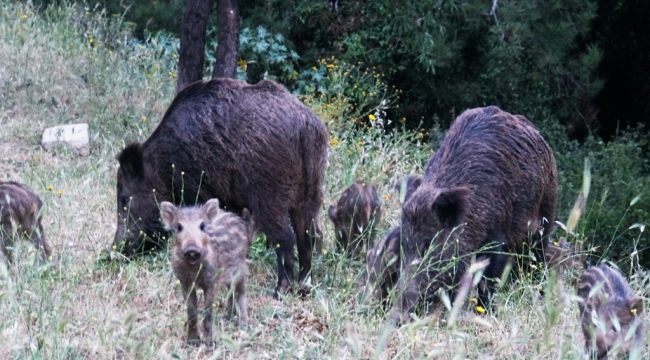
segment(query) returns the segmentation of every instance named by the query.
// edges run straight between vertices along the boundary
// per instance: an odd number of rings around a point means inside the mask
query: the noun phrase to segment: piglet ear
[[[125,147],[122,151],[117,157],[117,159],[120,165],[120,171],[125,178],[130,179],[139,179],[144,177],[144,166],[142,152],[139,143],[132,143]]]
[[[452,228],[458,226],[463,222],[468,209],[469,195],[470,194],[469,189],[462,187],[442,191],[435,199],[432,205],[432,210],[438,217],[443,226],[447,228]]]
[[[170,230],[173,228],[173,224],[176,220],[176,215],[178,210],[172,203],[168,202],[162,202],[160,205],[160,213],[163,224],[166,230]]]
[[[642,298],[634,298],[628,301],[628,307],[630,308],[630,312],[634,315],[636,316],[640,316],[642,315],[644,311],[644,307],[643,300]]]
[[[396,184],[395,188],[399,193],[400,201],[402,204],[407,201],[412,194],[419,188],[422,182],[422,177],[418,175],[411,175],[404,178],[397,184]]]
[[[208,220],[212,220],[215,219],[221,210],[219,200],[216,198],[214,198],[209,200],[201,207],[204,209],[206,216]]]
[[[245,221],[250,223],[252,218],[252,217],[248,209],[246,208],[242,209],[241,218]]]
[[[328,210],[328,215],[331,221],[334,222],[336,221],[337,214],[337,210],[334,206],[330,206]]]

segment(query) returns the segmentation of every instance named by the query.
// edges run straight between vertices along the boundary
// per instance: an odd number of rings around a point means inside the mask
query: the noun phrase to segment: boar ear
[[[468,205],[469,189],[462,187],[442,191],[434,201],[432,207],[433,212],[437,215],[442,224],[447,228],[452,228],[459,225],[464,219]]]
[[[246,208],[242,209],[241,218],[245,221],[250,223],[252,218],[252,217],[248,209]]]
[[[334,206],[330,206],[328,211],[328,215],[332,222],[335,222],[336,220],[337,214],[337,210]]]
[[[411,175],[404,178],[397,184],[396,184],[395,188],[399,193],[400,198],[400,202],[403,203],[418,189],[422,182],[422,177],[418,175]]]
[[[638,316],[642,315],[644,311],[644,307],[643,300],[642,298],[634,298],[628,301],[628,306],[632,314]]]
[[[221,211],[219,201],[217,198],[214,198],[209,200],[202,206],[205,211],[207,218],[210,220],[214,219],[219,213]]]
[[[162,202],[160,205],[160,213],[162,221],[164,226],[166,230],[171,230],[173,226],[172,225],[176,217],[177,209],[172,203],[168,202]]]
[[[127,145],[117,157],[117,159],[120,165],[120,170],[125,177],[131,179],[142,178],[144,175],[144,167],[142,153],[139,143],[132,143]]]

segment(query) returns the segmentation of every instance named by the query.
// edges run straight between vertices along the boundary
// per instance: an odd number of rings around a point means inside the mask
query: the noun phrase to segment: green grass
[[[306,299],[293,294],[276,301],[271,295],[275,284],[275,255],[258,240],[249,253],[250,278],[247,286],[250,326],[243,329],[217,315],[215,319],[215,351],[185,345],[185,307],[180,287],[172,273],[168,252],[121,263],[100,261],[100,252],[110,246],[116,227],[115,156],[129,141],[147,139],[173,97],[176,65],[171,39],[157,38],[141,44],[120,29],[118,18],[107,19],[78,5],[48,10],[46,17],[27,6],[3,1],[0,7],[0,179],[27,183],[47,204],[43,224],[57,259],[50,265],[34,266],[32,246],[23,241],[16,246],[17,261],[0,275],[0,359],[59,359],[240,358],[244,359],[327,358],[494,358],[581,358],[583,343],[572,285],[546,283],[540,273],[505,282],[496,299],[496,311],[477,316],[470,301],[464,305],[457,321],[449,327],[449,312],[445,307],[388,334],[381,334],[387,313],[374,303],[362,303],[362,263],[349,261],[334,252],[334,235],[325,210],[353,180],[363,179],[376,185],[383,202],[380,235],[399,223],[399,195],[392,187],[404,174],[421,173],[431,151],[418,140],[421,135],[398,131],[385,134],[380,127],[353,131],[345,124],[333,129],[323,208],[324,255],[314,261],[313,290]],[[87,121],[90,127],[91,147],[88,157],[81,157],[63,145],[46,152],[39,144],[41,132],[49,126]],[[639,291],[648,289],[648,275],[637,274],[634,284]],[[554,286],[542,300],[539,288]],[[224,303],[219,304],[218,314],[223,313]]]

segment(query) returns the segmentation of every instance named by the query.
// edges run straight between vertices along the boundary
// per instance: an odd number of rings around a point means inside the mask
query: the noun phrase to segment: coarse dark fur
[[[366,239],[366,251],[372,247],[376,233],[376,229],[381,217],[381,207],[376,189],[372,184],[364,181],[357,181],[343,192],[336,206],[330,206],[328,212],[329,218],[333,222],[336,240],[337,250],[350,255],[354,258],[360,258],[364,250],[364,245],[363,240]]]
[[[644,308],[643,299],[638,297],[627,282],[618,271],[604,264],[600,264],[586,270],[579,279],[578,288],[580,319],[585,339],[585,347],[590,356],[594,355],[599,359],[625,357],[634,346],[642,350],[645,346],[646,332],[644,320]],[[628,331],[633,331],[633,335],[628,337]]]
[[[13,262],[13,256],[10,248],[14,246],[16,240],[21,237],[25,237],[31,241],[39,253],[40,258],[44,261],[48,259],[51,255],[51,248],[45,236],[41,222],[43,205],[41,200],[28,186],[15,182],[0,182],[0,219],[1,223],[0,234],[0,262],[6,257],[9,262]]]
[[[255,85],[231,79],[218,79],[207,82],[200,82],[189,85],[176,96],[158,127],[145,142],[128,145],[117,157],[120,164],[117,177],[118,224],[114,245],[127,255],[165,245],[166,233],[159,219],[158,202],[169,201],[177,205],[202,203],[215,196],[228,211],[240,212],[245,207],[251,211],[259,228],[276,250],[278,267],[278,291],[287,291],[293,278],[294,263],[293,248],[297,244],[300,267],[299,279],[303,281],[310,273],[314,241],[321,241],[317,217],[322,201],[322,186],[327,154],[327,131],[321,120],[281,86],[271,81],[263,81]]]
[[[393,289],[399,278],[399,272],[401,252],[401,227],[395,227],[383,238],[378,241],[372,249],[367,252],[366,263],[367,276],[366,291],[366,297],[372,296],[384,304],[387,303],[389,292]]]
[[[431,301],[438,290],[448,288],[453,292],[469,264],[471,255],[486,256],[490,262],[484,273],[488,283],[479,294],[483,306],[489,303],[496,279],[500,278],[507,263],[507,254],[520,252],[529,235],[542,224],[544,237],[550,233],[554,222],[557,187],[557,171],[553,152],[533,124],[522,116],[514,116],[493,106],[464,111],[453,123],[440,147],[427,164],[422,183],[403,205],[401,218],[403,254],[400,278],[397,286],[398,296],[390,315],[391,322],[399,323],[408,319],[408,315],[421,300]],[[542,260],[545,241],[535,241],[536,258]]]
[[[246,255],[252,243],[253,235],[251,216],[247,209],[242,210],[242,217],[221,210],[217,199],[212,199],[201,206],[178,208],[168,202],[161,203],[161,218],[167,229],[173,230],[176,234],[171,252],[173,273],[180,281],[185,299],[187,299],[188,329],[187,342],[198,343],[200,339],[198,324],[198,302],[196,288],[204,290],[203,344],[212,345],[212,310],[214,306],[214,298],[219,288],[224,286],[233,292],[228,294],[227,317],[231,316],[236,307],[240,324],[244,325],[248,323],[246,303],[245,286],[248,271],[246,263]]]

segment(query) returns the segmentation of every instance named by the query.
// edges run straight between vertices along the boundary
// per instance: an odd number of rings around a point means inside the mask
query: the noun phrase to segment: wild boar
[[[280,85],[270,81],[263,81],[254,85],[231,79],[214,79],[207,82],[197,82],[186,87],[178,93],[158,126],[145,142],[129,144],[117,157],[120,164],[117,175],[117,229],[113,246],[128,255],[165,246],[167,233],[159,219],[158,202],[168,201],[177,205],[201,203],[216,197],[225,209],[238,213],[245,207],[251,211],[259,228],[277,253],[278,275],[277,291],[286,292],[294,278],[294,244],[297,244],[300,266],[299,281],[311,274],[311,262],[314,243],[322,241],[318,221],[318,213],[323,200],[322,186],[327,154],[328,133],[322,121]]]
[[[452,124],[438,150],[429,160],[421,184],[403,204],[401,220],[403,256],[401,260],[401,272],[396,289],[399,294],[390,314],[390,322],[399,323],[408,320],[408,315],[422,299],[429,303],[441,288],[454,290],[467,269],[471,255],[483,256],[490,261],[483,274],[488,283],[478,295],[482,304],[486,308],[494,291],[495,280],[500,278],[508,260],[507,254],[520,253],[532,230],[542,226],[545,237],[553,230],[557,189],[557,172],[555,160],[551,149],[533,124],[522,116],[509,114],[493,106],[464,111]],[[544,238],[533,242],[538,259],[543,261]]]
[[[399,278],[399,273],[401,250],[401,227],[395,227],[369,251],[367,252],[366,263],[367,278],[366,287],[366,298],[371,296],[387,305],[389,292],[393,289]],[[417,175],[411,175],[404,178],[394,186],[400,196],[400,200],[402,203],[410,197],[420,185],[422,180],[421,176]]]
[[[367,252],[366,265],[367,276],[366,291],[366,296],[372,296],[383,303],[387,303],[389,293],[397,282],[399,278],[399,274],[401,245],[401,227],[395,227],[370,250]]]
[[[557,270],[558,276],[563,280],[566,276],[566,272],[571,271],[583,271],[586,258],[586,254],[582,250],[582,242],[577,240],[573,247],[572,247],[564,237],[560,237],[557,242],[547,244],[544,253],[544,258],[547,268]]]
[[[251,216],[247,209],[242,209],[242,218],[219,207],[219,200],[211,199],[201,206],[178,208],[168,202],[162,202],[160,213],[165,228],[176,233],[171,252],[173,272],[180,282],[184,293],[184,298],[188,300],[187,312],[188,316],[188,342],[200,342],[198,324],[197,298],[196,289],[202,289],[204,293],[205,315],[203,322],[203,342],[210,346],[212,341],[212,311],[216,292],[224,286],[233,291],[228,295],[227,316],[231,315],[236,307],[240,324],[246,324],[248,320],[246,304],[245,285],[248,272],[246,262],[246,256],[253,239]]]
[[[585,340],[586,350],[590,356],[594,355],[599,359],[614,358],[626,356],[633,347],[644,349],[646,336],[643,299],[636,296],[634,292],[628,283],[619,272],[604,264],[600,264],[586,270],[579,279],[578,288],[578,295],[581,300],[578,304],[579,308],[579,315]]]
[[[51,255],[51,248],[45,236],[41,221],[43,204],[40,198],[26,185],[11,181],[9,182],[0,182],[0,218],[2,227],[0,230],[0,260],[5,257],[10,263],[13,262],[13,255],[9,248],[14,246],[16,240],[21,237],[25,237],[31,241],[39,253],[40,258],[44,261],[48,259]]]
[[[336,242],[338,251],[348,253],[354,258],[359,258],[364,250],[363,240],[367,238],[367,246],[366,251],[372,247],[376,233],[376,228],[380,220],[381,214],[381,207],[377,193],[376,188],[368,182],[362,181],[357,181],[343,192],[336,206],[330,206],[328,212],[329,218],[334,223]]]

